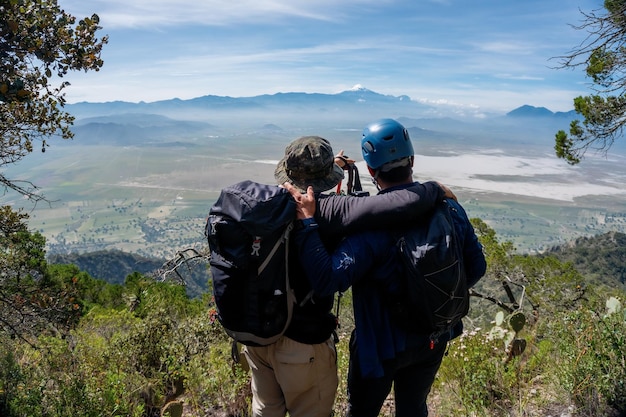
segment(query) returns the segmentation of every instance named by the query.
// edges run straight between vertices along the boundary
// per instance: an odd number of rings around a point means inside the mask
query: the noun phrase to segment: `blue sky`
[[[69,102],[88,101],[153,101],[174,98],[188,99],[205,95],[244,97],[281,92],[336,93],[359,85],[382,94],[409,96],[412,100],[455,107],[472,112],[506,112],[525,104],[546,107],[554,111],[571,111],[573,97],[590,92],[583,70],[555,69],[559,61],[550,59],[564,54],[584,41],[586,34],[569,26],[581,23],[581,10],[588,12],[602,8],[601,0],[126,0],[59,0],[60,7],[80,18],[96,13],[101,17],[102,33],[111,37],[103,52],[104,66],[99,73],[72,74],[66,96]]]

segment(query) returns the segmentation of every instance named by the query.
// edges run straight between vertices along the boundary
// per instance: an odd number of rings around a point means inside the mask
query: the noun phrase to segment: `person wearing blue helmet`
[[[393,170],[399,167],[412,167],[414,155],[414,149],[408,132],[406,128],[398,122],[392,119],[382,119],[365,127],[362,136],[361,145],[363,157],[366,162],[371,175],[378,188],[380,189],[377,182],[380,172],[390,173],[394,174],[384,174],[385,177],[395,176],[399,178],[387,178],[393,182],[403,181],[407,170]]]
[[[395,397],[396,417],[428,416],[427,398],[445,352],[448,341],[463,332],[460,320],[453,329],[433,341],[430,335],[408,331],[393,320],[388,294],[394,294],[400,287],[402,268],[396,245],[399,232],[392,229],[365,231],[348,236],[330,253],[323,245],[315,218],[316,205],[313,190],[309,187],[306,194],[290,189],[297,203],[297,214],[300,224],[294,236],[301,261],[311,286],[317,295],[322,296],[352,288],[355,328],[351,336],[348,381],[348,417],[376,417],[393,386]],[[381,194],[414,186],[413,175],[414,151],[408,131],[394,119],[382,119],[367,126],[363,131],[361,143],[363,158]],[[482,248],[464,210],[456,201],[449,199],[448,203],[453,207],[453,224],[460,241],[468,287],[473,286],[485,273],[486,263]]]

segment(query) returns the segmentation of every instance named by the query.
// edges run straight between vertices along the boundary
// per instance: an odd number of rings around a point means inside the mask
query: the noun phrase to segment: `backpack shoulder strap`
[[[282,236],[276,242],[267,256],[258,268],[258,274],[260,275],[264,270],[267,266],[269,262],[275,254],[279,247],[284,243],[286,248],[285,252],[286,256],[287,275],[289,270],[288,265],[289,241],[291,232],[295,223],[292,221],[286,226]]]

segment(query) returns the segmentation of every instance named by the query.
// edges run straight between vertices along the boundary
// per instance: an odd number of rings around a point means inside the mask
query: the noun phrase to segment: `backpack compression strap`
[[[276,243],[268,255],[258,268],[258,274],[260,275],[267,266],[281,244],[285,244],[285,271],[286,286],[288,305],[287,318],[285,327],[281,331],[280,335],[281,337],[290,325],[293,313],[293,306],[296,302],[296,298],[293,290],[291,289],[289,275],[289,260],[290,238],[291,232],[294,226],[294,222],[292,220],[286,227],[281,238]]]

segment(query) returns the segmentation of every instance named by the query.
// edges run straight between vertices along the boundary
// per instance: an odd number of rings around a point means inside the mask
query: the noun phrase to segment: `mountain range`
[[[470,136],[477,141],[500,140],[504,135],[514,142],[527,142],[531,137],[550,142],[557,130],[567,130],[570,121],[577,117],[576,112],[553,112],[546,108],[524,105],[503,114],[480,114],[456,107],[425,104],[411,99],[405,95],[397,96],[385,95],[361,87],[334,94],[306,93],[290,92],[239,98],[209,95],[186,100],[176,99],[138,103],[119,101],[98,103],[86,102],[67,104],[66,109],[77,118],[73,131],[82,144],[106,144],[133,145],[194,140],[201,138],[241,134],[330,129],[359,131],[366,123],[385,117],[396,118],[408,128],[434,138],[443,135],[461,137]]]
[[[397,96],[381,94],[362,87],[333,94],[290,92],[239,98],[225,96],[207,95],[191,99],[183,100],[177,98],[152,102],[131,102],[119,101],[95,103],[89,102],[81,102],[67,105],[67,110],[79,119],[96,117],[138,113],[162,115],[181,120],[205,120],[209,118],[216,118],[227,113],[240,112],[240,122],[245,123],[245,116],[251,114],[272,114],[279,117],[278,111],[303,118],[338,115],[342,117],[358,112],[362,116],[373,111],[379,118],[382,113],[392,117],[444,118],[448,117],[466,120],[491,118],[498,118],[504,115],[492,113],[488,114],[475,112],[453,106],[432,105],[416,101],[405,95]],[[505,113],[504,117],[527,118],[571,118],[577,114],[572,110],[568,112],[553,112],[546,108],[525,105]]]

